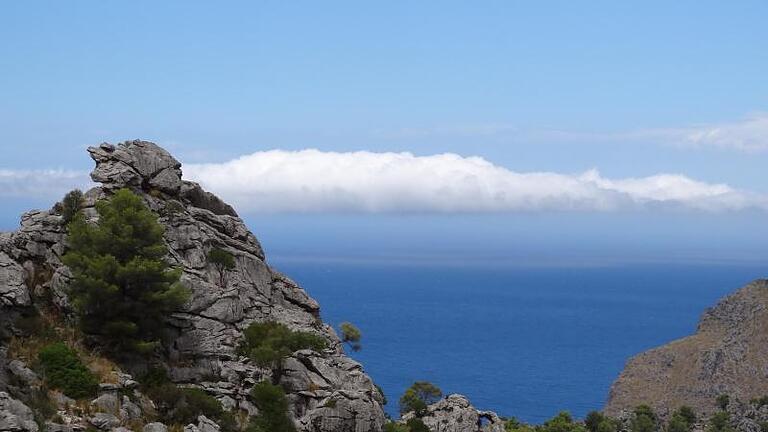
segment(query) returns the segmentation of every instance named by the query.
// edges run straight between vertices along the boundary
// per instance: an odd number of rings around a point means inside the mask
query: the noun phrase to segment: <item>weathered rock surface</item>
[[[35,422],[32,410],[21,402],[12,398],[7,392],[0,392],[0,431],[21,432],[37,432],[39,428]]]
[[[624,370],[613,384],[605,410],[608,415],[617,415],[622,409],[631,408],[642,403],[649,405],[663,416],[682,405],[688,405],[705,416],[715,412],[715,398],[721,394],[729,394],[732,400],[748,401],[753,398],[768,395],[768,280],[758,280],[729,295],[703,314],[695,334],[640,354],[629,360]]]
[[[182,180],[180,163],[164,150],[149,141],[131,141],[116,146],[105,144],[87,149],[96,163],[91,178],[102,185],[86,192],[84,213],[90,221],[97,217],[94,206],[97,200],[107,197],[117,189],[127,187],[140,195],[150,209],[160,216],[169,250],[168,260],[183,270],[182,281],[191,291],[192,297],[185,306],[168,317],[164,356],[172,379],[180,384],[198,386],[218,398],[225,406],[252,414],[256,411],[247,394],[256,382],[272,378],[271,371],[257,367],[235,353],[244,328],[254,321],[276,320],[295,330],[313,332],[328,339],[330,348],[323,353],[300,352],[286,361],[288,372],[280,381],[289,391],[293,415],[301,431],[322,432],[348,431],[363,432],[380,430],[385,421],[380,395],[360,365],[345,356],[335,331],[320,320],[318,303],[294,282],[268,266],[260,244],[231,207],[195,183]],[[25,310],[36,307],[35,297],[46,297],[64,317],[72,312],[66,293],[70,274],[60,261],[66,246],[60,215],[52,211],[31,211],[23,216],[18,232],[0,234],[0,318],[2,326],[16,332],[11,323]],[[226,283],[221,284],[214,268],[206,262],[206,253],[216,246],[235,255],[235,267],[227,272]],[[336,408],[330,408],[326,402],[337,399]],[[122,416],[130,418],[135,413],[123,410]]]
[[[452,394],[441,400],[428,406],[426,414],[421,418],[425,425],[433,432],[504,432],[504,422],[497,414],[491,411],[478,411],[464,395]],[[414,413],[409,413],[403,416],[403,423],[414,417]]]

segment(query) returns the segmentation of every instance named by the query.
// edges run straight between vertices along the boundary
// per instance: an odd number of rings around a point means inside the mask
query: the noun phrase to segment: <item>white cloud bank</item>
[[[60,198],[67,192],[75,188],[85,189],[92,184],[87,173],[82,171],[64,170],[22,170],[0,169],[0,198],[33,198],[56,199]]]
[[[706,211],[735,211],[753,208],[768,210],[768,196],[735,189],[724,184],[713,184],[697,181],[680,174],[662,174],[640,178],[611,179],[602,177],[596,170],[574,175],[548,172],[519,173],[495,165],[479,157],[464,157],[454,154],[415,156],[409,153],[329,152],[314,150],[290,151],[274,150],[254,153],[224,163],[184,165],[185,178],[193,179],[232,204],[242,213],[277,212],[446,213],[475,212],[568,211],[616,211],[658,208],[679,208]]]

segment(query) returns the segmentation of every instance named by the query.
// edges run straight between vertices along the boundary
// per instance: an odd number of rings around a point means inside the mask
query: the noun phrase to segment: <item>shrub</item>
[[[768,405],[768,395],[759,398],[755,398],[750,401],[751,404],[755,405],[758,409],[763,407],[764,406]]]
[[[232,413],[225,411],[219,401],[202,390],[195,388],[179,388],[168,378],[166,370],[161,368],[150,368],[140,379],[141,387],[143,392],[156,403],[159,415],[165,423],[183,425],[196,422],[198,416],[203,415],[213,420],[222,427],[222,431],[226,432],[238,430],[237,424]]]
[[[584,422],[587,429],[591,432],[598,432],[598,427],[601,421],[605,419],[604,415],[597,411],[592,411],[587,414]]]
[[[722,411],[715,414],[711,417],[709,421],[709,425],[707,429],[708,432],[733,432],[733,429],[730,425],[730,415],[726,412]]]
[[[79,214],[83,204],[83,193],[78,189],[74,189],[66,194],[59,205],[57,205],[57,210],[60,210],[63,225],[67,225],[74,220],[77,215]]]
[[[640,405],[634,409],[634,416],[630,425],[630,430],[633,432],[654,432],[656,429],[656,425],[657,417],[651,408],[647,405]]]
[[[425,425],[421,419],[417,418],[413,418],[405,422],[409,432],[431,432],[429,428]]]
[[[410,431],[407,425],[397,423],[393,422],[390,421],[384,425],[383,432],[410,432]]]
[[[157,217],[147,209],[140,197],[126,189],[120,189],[111,199],[99,202],[95,205],[100,217],[96,225],[90,225],[81,217],[76,217],[69,226],[68,242],[71,249],[63,256],[63,261],[72,271],[74,276],[70,289],[71,298],[78,312],[81,325],[86,333],[102,335],[108,348],[116,352],[128,351],[144,353],[151,352],[159,343],[164,315],[184,303],[189,293],[179,282],[181,271],[170,269],[169,265],[163,258],[168,253],[163,238],[163,228],[157,221]]]
[[[362,335],[359,329],[351,323],[347,322],[340,323],[341,338],[342,342],[348,344],[353,351],[356,352],[360,351],[362,347],[361,343],[360,343]]]
[[[723,411],[725,411],[730,403],[730,399],[729,395],[725,394],[720,394],[716,399],[716,403],[719,409]]]
[[[235,267],[234,255],[220,248],[212,248],[207,255],[207,261],[214,266],[219,276],[219,284],[223,289],[226,285],[226,273]]]
[[[442,392],[438,387],[431,383],[426,381],[417,381],[412,386],[407,389],[399,401],[400,409],[400,413],[403,414],[410,412],[414,412],[418,418],[423,416],[428,405],[437,401],[442,396]]]
[[[506,420],[504,424],[505,432],[534,432],[535,429],[531,426],[523,423],[513,417]]]
[[[76,352],[62,343],[54,343],[43,348],[39,353],[38,358],[48,384],[54,388],[60,389],[67,396],[77,399],[94,396],[98,389],[98,382],[94,374],[90,372],[80,360]]]
[[[541,430],[544,432],[585,432],[586,430],[584,426],[578,423],[574,422],[572,417],[568,412],[564,411],[547,421],[542,425]]]
[[[252,418],[248,428],[248,432],[295,432],[295,427],[293,422],[288,415],[289,403],[284,391],[281,387],[267,382],[260,382],[254,386],[250,393],[253,400],[259,411],[259,415]]]
[[[673,415],[668,424],[667,432],[690,432],[691,425],[682,417],[677,415]]]
[[[303,349],[311,349],[319,352],[327,348],[327,341],[322,337],[311,333],[291,330],[286,326],[280,323],[269,321],[270,322],[252,323],[245,329],[243,339],[239,348],[239,354],[248,356],[260,366],[278,368],[284,358],[290,356],[293,352]]]
[[[387,405],[388,403],[388,401],[386,396],[383,390],[379,385],[374,383],[374,385],[377,391],[380,395],[382,399],[382,405]]]

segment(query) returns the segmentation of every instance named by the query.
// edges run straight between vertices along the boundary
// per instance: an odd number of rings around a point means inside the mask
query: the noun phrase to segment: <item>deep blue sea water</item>
[[[437,383],[445,392],[465,393],[477,407],[538,424],[563,409],[579,417],[604,405],[610,385],[631,355],[694,332],[699,315],[717,299],[767,272],[754,266],[646,265],[600,268],[546,268],[528,269],[485,266],[409,266],[381,263],[305,263],[278,260],[272,264],[301,284],[321,304],[323,319],[335,325],[347,319],[360,327],[364,335],[364,350],[353,355],[384,390],[390,401],[388,411],[395,416],[399,394],[416,379]]]

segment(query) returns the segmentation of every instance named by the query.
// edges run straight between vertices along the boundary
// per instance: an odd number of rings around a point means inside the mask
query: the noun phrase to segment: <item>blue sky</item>
[[[618,256],[634,259],[733,259],[759,255],[767,239],[765,165],[768,160],[767,3],[758,1],[600,2],[229,2],[223,5],[206,2],[50,2],[7,3],[0,14],[0,169],[1,195],[0,228],[13,229],[23,208],[47,206],[93,165],[83,148],[101,142],[140,138],[155,141],[172,151],[204,185],[234,202],[259,237],[277,254],[403,255],[405,251],[478,255],[488,249],[503,257],[536,255],[545,261],[572,254],[589,261]],[[325,173],[356,155],[354,151],[369,151],[368,164],[348,167],[325,187],[345,190],[341,197],[293,195],[280,204],[277,192],[306,184],[285,173],[271,177],[273,190],[236,190],[232,184],[253,185],[259,178],[223,179],[214,169],[227,170],[234,159],[251,154],[257,166],[313,166],[312,173]],[[403,203],[401,186],[382,187],[382,173],[393,165],[404,176],[435,178],[431,184],[413,182],[414,195]],[[540,179],[517,174],[549,173],[542,183],[578,193],[552,203],[551,192],[528,189]],[[52,181],[14,192],[30,170],[69,170],[75,177],[53,171],[33,174]],[[464,187],[468,177],[482,179],[485,201],[473,202],[478,190]],[[663,202],[648,197],[660,181],[673,197]],[[465,158],[447,164],[429,157],[450,152]],[[466,161],[475,155],[492,166],[480,169]],[[317,149],[322,161],[308,160],[304,149]],[[493,198],[512,190],[512,197],[497,206]],[[412,158],[394,157],[389,153],[411,152]],[[276,163],[272,149],[286,151]],[[360,190],[344,189],[351,184],[366,185]],[[587,178],[582,175],[594,169],[600,174]]]

